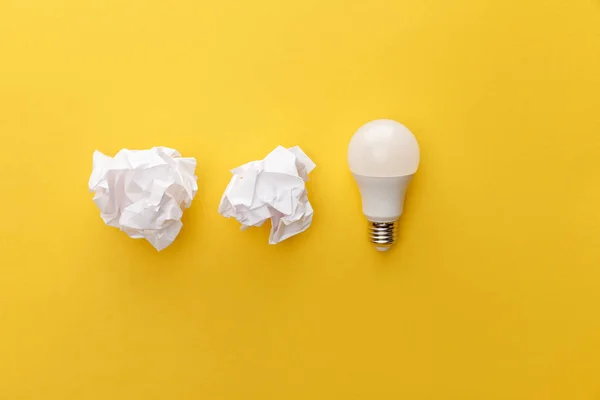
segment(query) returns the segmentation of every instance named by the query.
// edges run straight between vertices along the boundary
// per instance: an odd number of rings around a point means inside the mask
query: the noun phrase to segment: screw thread
[[[392,246],[396,242],[397,236],[398,221],[390,222],[378,222],[368,221],[368,231],[369,239],[378,249],[383,250],[383,248],[388,248]]]

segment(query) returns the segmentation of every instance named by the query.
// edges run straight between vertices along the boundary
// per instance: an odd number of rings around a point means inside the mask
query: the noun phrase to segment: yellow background
[[[0,207],[0,399],[600,399],[600,3],[596,0],[446,0],[292,1],[2,0],[0,7]],[[103,224],[86,188],[94,148],[112,155],[122,148],[145,148],[165,144],[198,159],[199,194],[185,216],[183,232],[164,253]],[[359,196],[346,164],[346,148],[352,133],[367,120],[384,117],[398,119],[415,132],[422,149],[422,165],[409,191],[399,245],[387,254],[379,254],[367,243]],[[219,217],[216,209],[233,167],[264,156],[277,145],[300,145],[318,165],[308,186],[316,217],[310,230],[277,246],[268,246],[268,227],[240,232],[236,222]]]

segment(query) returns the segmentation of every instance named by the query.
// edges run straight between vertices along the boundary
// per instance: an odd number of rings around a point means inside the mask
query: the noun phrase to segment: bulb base
[[[375,248],[380,251],[387,251],[396,243],[398,226],[398,220],[391,222],[382,222],[368,221],[368,233],[370,242],[374,244]]]

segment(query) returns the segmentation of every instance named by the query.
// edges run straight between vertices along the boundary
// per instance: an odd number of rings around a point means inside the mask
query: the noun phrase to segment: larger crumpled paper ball
[[[122,149],[113,158],[95,150],[93,156],[93,169],[89,182],[89,190],[95,193],[93,200],[101,211],[101,217],[107,225],[121,229],[133,239],[145,238],[159,251],[167,247],[175,240],[183,225],[181,221],[183,210],[189,207],[197,191],[196,177],[194,173],[196,166],[195,158],[181,157],[180,153],[173,149],[165,147],[154,147],[148,150],[134,150]]]
[[[219,213],[226,217],[234,218],[242,224],[242,230],[252,226],[260,226],[267,220],[271,219],[271,231],[269,239],[269,244],[275,244],[304,231],[310,226],[313,216],[313,209],[308,199],[305,183],[308,179],[308,174],[317,166],[298,146],[287,149],[280,145],[262,160],[249,162],[231,171],[233,176],[223,195],[219,208]]]

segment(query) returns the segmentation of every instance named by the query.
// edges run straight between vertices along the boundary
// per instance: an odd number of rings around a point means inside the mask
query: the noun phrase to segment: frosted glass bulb
[[[351,139],[348,149],[348,159],[349,167],[358,185],[362,200],[362,207],[363,213],[369,222],[369,238],[379,252],[387,250],[396,242],[398,221],[403,211],[404,199],[407,187],[413,175],[417,171],[420,158],[419,146],[412,132],[403,125],[395,121],[383,119],[369,122],[358,129]]]

